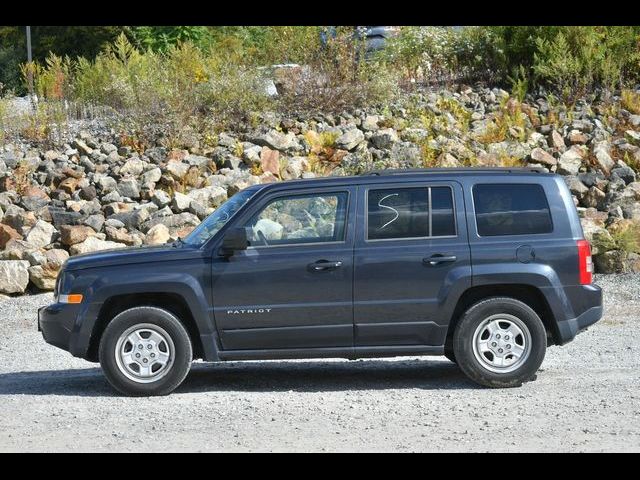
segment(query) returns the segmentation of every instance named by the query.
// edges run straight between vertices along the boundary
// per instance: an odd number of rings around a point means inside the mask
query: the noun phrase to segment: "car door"
[[[227,350],[296,349],[330,347],[353,347],[353,244],[355,229],[349,222],[355,215],[355,187],[335,188],[276,191],[259,200],[255,206],[234,222],[233,227],[247,228],[250,247],[226,259],[214,257],[212,279],[214,314],[222,346]]]
[[[468,242],[462,187],[456,181],[435,181],[359,186],[358,226],[354,254],[354,305],[355,347],[417,345],[442,346],[449,319],[441,313],[449,287],[454,284],[460,289],[459,277],[471,278],[470,251]]]

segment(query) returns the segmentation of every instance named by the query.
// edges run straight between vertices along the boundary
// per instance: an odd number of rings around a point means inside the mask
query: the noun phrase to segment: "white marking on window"
[[[395,221],[399,218],[399,212],[394,208],[390,206],[384,205],[381,203],[385,200],[390,197],[397,196],[399,196],[398,192],[393,194],[390,194],[380,199],[378,203],[378,207],[387,209],[392,211],[395,213],[395,217],[391,220],[380,227],[376,230],[381,230],[383,229]]]

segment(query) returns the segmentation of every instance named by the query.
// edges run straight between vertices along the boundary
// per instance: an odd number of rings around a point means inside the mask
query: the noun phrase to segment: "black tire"
[[[99,351],[99,360],[104,373],[110,384],[121,393],[131,396],[150,396],[165,395],[171,392],[181,384],[189,372],[192,359],[192,347],[190,338],[184,326],[172,313],[160,308],[148,306],[142,306],[129,309],[117,315],[107,326],[100,340]],[[118,365],[116,350],[118,340],[122,334],[133,326],[147,324],[159,327],[169,336],[173,346],[174,354],[165,374],[157,380],[149,383],[139,383],[126,376]]]
[[[506,297],[494,297],[476,303],[465,312],[458,323],[454,333],[453,348],[458,365],[469,378],[475,382],[486,387],[499,388],[517,387],[528,381],[535,380],[537,371],[543,361],[546,351],[547,337],[544,325],[534,310],[519,300]],[[527,358],[521,365],[511,372],[495,372],[490,370],[477,359],[474,353],[474,333],[484,320],[495,314],[509,314],[520,320],[529,331],[531,344],[530,352]]]

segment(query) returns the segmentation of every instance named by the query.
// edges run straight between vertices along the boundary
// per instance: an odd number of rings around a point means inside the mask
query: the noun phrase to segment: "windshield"
[[[250,198],[256,192],[256,188],[249,188],[237,193],[219,207],[210,215],[206,218],[190,233],[183,240],[185,244],[199,247],[216,234]]]

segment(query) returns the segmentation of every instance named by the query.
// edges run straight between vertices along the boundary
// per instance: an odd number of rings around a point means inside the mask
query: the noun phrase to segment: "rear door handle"
[[[437,254],[423,259],[423,263],[427,265],[434,266],[439,265],[437,264],[444,263],[454,262],[458,259],[455,255],[447,256]]]
[[[311,271],[317,272],[337,269],[343,265],[342,261],[335,261],[319,260],[319,261],[309,264],[308,267]]]

